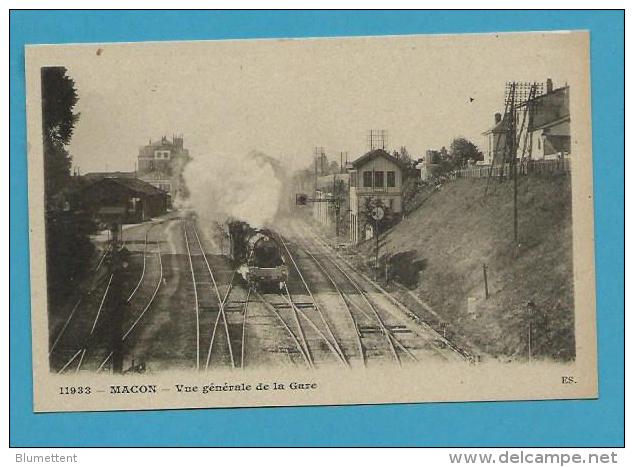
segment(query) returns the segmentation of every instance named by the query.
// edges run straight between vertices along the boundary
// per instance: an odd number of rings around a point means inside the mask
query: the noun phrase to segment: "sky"
[[[69,148],[79,172],[133,170],[139,147],[164,135],[183,134],[186,147],[200,167],[212,168],[227,158],[242,158],[255,149],[277,158],[292,168],[309,167],[314,146],[323,146],[331,157],[338,160],[340,151],[348,151],[350,161],[367,152],[367,134],[369,129],[386,129],[390,150],[405,146],[413,157],[423,156],[425,150],[449,145],[453,137],[464,136],[484,149],[485,140],[481,133],[492,126],[494,112],[503,112],[505,82],[511,80],[544,82],[550,77],[557,88],[587,73],[587,61],[579,34],[557,33],[414,36],[315,39],[219,41],[83,45],[47,48],[51,52],[46,64],[66,66],[78,89],[79,101],[75,111],[82,112]]]

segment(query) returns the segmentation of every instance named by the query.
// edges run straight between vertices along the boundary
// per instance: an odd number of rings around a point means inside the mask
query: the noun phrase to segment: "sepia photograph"
[[[34,390],[36,411],[382,403],[391,402],[588,398],[597,397],[589,55],[587,31],[523,33],[47,45],[27,45],[26,59]]]

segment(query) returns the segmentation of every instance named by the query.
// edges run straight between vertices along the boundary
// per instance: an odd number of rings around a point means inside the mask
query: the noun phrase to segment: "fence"
[[[570,173],[570,158],[550,160],[528,160],[517,163],[518,169],[518,173],[523,175],[530,174],[561,173]],[[510,163],[505,163],[504,165],[491,167],[490,166],[461,169],[452,172],[448,175],[451,179],[464,178],[488,178],[489,176],[503,178],[508,177],[510,173]]]
[[[510,172],[510,164],[506,163],[501,166],[482,166],[456,170],[418,182],[409,195],[404,195],[403,204],[403,214],[406,216],[420,207],[436,191],[440,190],[444,184],[457,179],[486,179],[490,176],[500,179],[508,179]],[[537,175],[542,174],[570,174],[570,158],[563,159],[549,160],[526,160],[522,162],[518,162],[518,173],[522,175],[533,174]]]

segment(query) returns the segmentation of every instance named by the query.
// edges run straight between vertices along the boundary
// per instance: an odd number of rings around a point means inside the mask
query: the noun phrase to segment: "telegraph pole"
[[[379,230],[378,232],[379,226],[379,221],[375,216],[375,229],[374,227],[375,233],[374,231],[376,241],[375,244],[375,256],[374,275],[374,279],[378,281],[379,279]]]
[[[319,165],[321,168],[321,173],[323,176],[324,170],[324,158],[325,154],[324,147],[315,147],[314,150],[315,165],[314,170],[314,192],[313,197],[316,197],[317,187],[318,181],[318,177]],[[318,161],[319,158],[319,163]]]
[[[113,279],[111,284],[110,301],[110,316],[111,330],[110,334],[112,354],[112,369],[113,373],[120,374],[123,370],[122,327],[123,317],[123,308],[124,304],[121,295],[122,278],[120,272],[119,237],[119,223],[115,222],[111,224],[111,253],[110,272]]]
[[[528,124],[524,138],[524,144],[522,154],[523,161],[528,138],[532,140],[529,135],[532,130],[532,120],[535,112],[536,104],[535,99],[541,92],[541,86],[536,83],[507,82],[505,102],[507,110],[505,116],[508,120],[507,125],[506,138],[506,147],[509,158],[509,172],[512,172],[513,182],[513,218],[514,240],[516,247],[519,246],[518,201],[518,177],[517,156],[519,145],[525,126],[527,113],[528,115]],[[518,134],[518,124],[517,120],[518,110],[523,107],[524,116],[520,125]],[[529,145],[529,158],[531,149]]]
[[[532,359],[532,323],[534,316],[534,311],[535,306],[533,302],[529,301],[526,305],[526,312],[528,316],[527,331],[528,363],[531,363]]]
[[[527,329],[527,337],[528,363],[531,363],[532,357],[532,341],[531,343],[532,337],[532,325],[531,327],[532,321],[532,311],[530,306],[528,306],[527,309],[528,318]]]
[[[379,224],[380,220],[384,217],[384,211],[379,205],[372,210],[372,217],[375,221],[375,235],[376,239],[375,258],[375,271],[376,279],[378,279],[379,252]]]
[[[339,237],[339,225],[340,203],[339,198],[337,192],[336,175],[337,174],[333,173],[333,187],[332,192],[333,198],[333,202],[335,221],[335,227],[336,237]]]
[[[340,233],[340,218],[339,220],[340,212],[340,202],[338,198],[335,198],[334,203],[335,214],[336,220],[335,224],[336,230],[336,237],[339,237]]]
[[[483,267],[484,288],[485,294],[485,299],[488,299],[489,297],[488,283],[487,272],[488,267],[487,267],[486,263],[483,263],[482,267]]]
[[[517,83],[511,82],[509,88],[509,94],[508,98],[510,101],[509,106],[510,106],[507,136],[508,139],[507,146],[509,150],[510,163],[509,168],[512,172],[514,193],[513,196],[513,214],[514,236],[514,240],[516,247],[518,244],[518,223],[517,200],[517,181],[516,158],[517,154],[516,137],[516,111],[515,107],[516,89]]]
[[[314,191],[313,195],[314,199],[316,197],[317,187],[317,180],[318,174],[317,176],[318,166],[317,157],[315,153],[315,158],[314,177]]]
[[[123,373],[123,337],[122,330],[127,300],[123,295],[123,287],[128,278],[127,273],[129,254],[127,248],[120,249],[121,227],[124,222],[126,207],[116,206],[103,206],[98,211],[101,218],[107,221],[109,226],[108,230],[110,249],[110,256],[108,264],[109,274],[111,278],[106,303],[105,301],[107,314],[104,340],[108,341],[112,353],[111,368],[114,373]]]

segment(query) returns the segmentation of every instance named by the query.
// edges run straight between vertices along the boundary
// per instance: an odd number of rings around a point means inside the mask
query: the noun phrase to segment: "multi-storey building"
[[[517,138],[526,138],[521,133],[528,134],[529,138],[527,144],[518,149],[517,158],[525,157],[529,159],[552,159],[570,157],[571,145],[569,99],[569,89],[567,85],[554,89],[552,79],[546,79],[546,92],[535,97],[515,109],[518,115],[525,109],[529,109],[526,119],[526,128],[522,129],[524,117],[516,121]],[[506,141],[509,123],[509,116],[496,113],[494,117],[494,126],[483,133],[486,139],[484,160],[481,164],[488,165],[509,161],[510,156],[506,154],[508,150]]]
[[[189,151],[184,148],[183,136],[173,136],[171,141],[164,136],[158,141],[149,141],[148,145],[139,148],[137,177],[168,193],[172,200],[181,197],[187,196],[187,192],[183,180],[182,174],[185,166],[190,160]]]
[[[350,194],[349,198],[350,208],[350,217],[349,240],[355,244],[364,239],[370,238],[374,235],[372,222],[366,222],[364,213],[366,202],[378,200],[389,210],[390,214],[402,214],[402,189],[404,168],[401,161],[382,149],[376,149],[369,152],[352,162],[349,167],[350,179]]]

